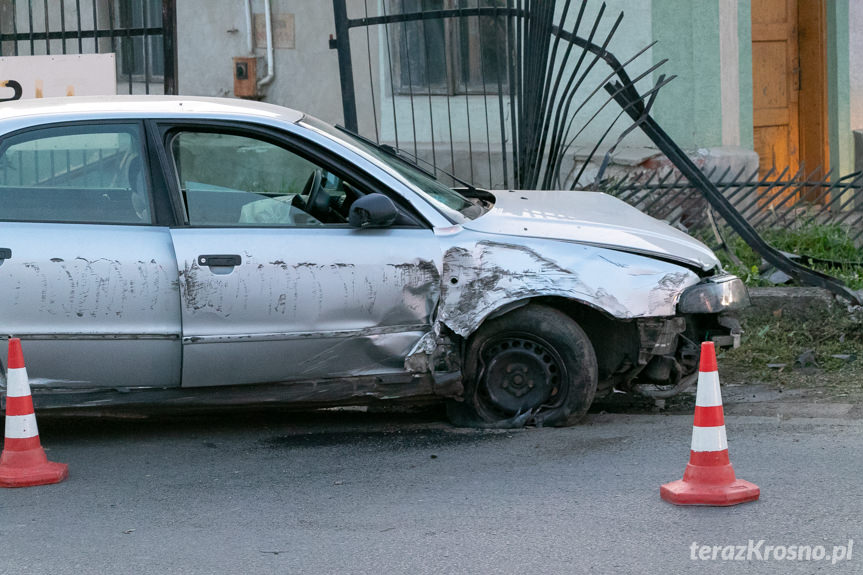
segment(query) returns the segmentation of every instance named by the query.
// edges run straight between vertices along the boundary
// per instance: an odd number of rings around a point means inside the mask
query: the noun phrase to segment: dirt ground
[[[744,335],[739,349],[721,351],[718,355],[718,367],[725,411],[729,413],[791,417],[863,417],[863,310],[851,308],[825,291],[815,288],[751,288],[750,293],[753,305],[742,317]],[[693,412],[695,388],[694,384],[689,390],[669,400],[660,408],[649,398],[617,393],[597,401],[592,411],[623,412],[663,411],[670,413]]]

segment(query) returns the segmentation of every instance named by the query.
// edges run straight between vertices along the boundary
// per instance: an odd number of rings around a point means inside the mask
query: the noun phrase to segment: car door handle
[[[232,254],[223,254],[219,255],[199,255],[197,259],[199,265],[211,267],[232,267],[240,265],[242,262],[241,256]]]
[[[11,259],[12,255],[11,249],[7,248],[0,248],[0,260],[2,260]]]

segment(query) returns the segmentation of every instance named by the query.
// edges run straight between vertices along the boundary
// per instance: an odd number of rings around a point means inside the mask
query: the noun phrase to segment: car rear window
[[[151,223],[150,196],[143,159],[139,125],[116,125],[47,127],[20,133],[3,139],[0,143],[0,220],[93,223]]]

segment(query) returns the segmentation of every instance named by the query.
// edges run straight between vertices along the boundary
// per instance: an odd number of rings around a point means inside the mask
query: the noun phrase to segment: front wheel
[[[597,384],[597,362],[592,344],[583,330],[569,316],[553,308],[531,304],[486,322],[469,340],[465,364],[465,383],[464,402],[450,401],[448,412],[454,424],[481,427],[519,427],[529,423],[540,425],[562,426],[574,424],[585,414],[593,399]]]

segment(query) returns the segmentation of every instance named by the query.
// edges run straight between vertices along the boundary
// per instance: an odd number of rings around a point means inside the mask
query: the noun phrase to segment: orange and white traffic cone
[[[729,458],[721,395],[714,346],[712,342],[702,343],[690,459],[682,479],[661,486],[660,493],[662,499],[678,505],[699,505],[728,506],[759,499],[760,488],[749,482],[737,479]]]
[[[19,338],[10,338],[9,343],[7,374],[7,393],[4,450],[0,456],[0,487],[23,487],[58,483],[68,477],[68,465],[59,463],[49,462],[40,442],[29,384]]]

